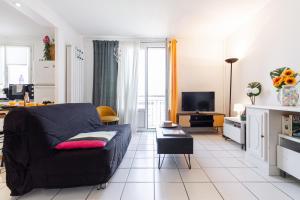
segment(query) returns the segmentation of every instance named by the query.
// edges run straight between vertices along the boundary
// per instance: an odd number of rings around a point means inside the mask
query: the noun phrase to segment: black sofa
[[[34,188],[59,188],[101,184],[107,183],[121,162],[129,144],[131,137],[131,130],[130,125],[123,125],[105,126],[101,124],[98,115],[94,106],[90,104],[61,104],[41,107],[19,108],[14,109],[9,112],[5,119],[4,126],[4,143],[3,154],[5,161],[7,186],[10,188],[12,196],[22,195],[30,191]],[[100,149],[82,149],[58,151],[52,148],[57,144],[70,138],[80,133],[98,131],[102,130],[117,131],[116,135],[110,140],[104,148]]]

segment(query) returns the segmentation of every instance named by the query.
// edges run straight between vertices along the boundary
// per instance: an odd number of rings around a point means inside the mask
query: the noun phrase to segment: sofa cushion
[[[117,131],[96,131],[98,132],[80,133],[73,137],[65,141],[60,143],[55,146],[55,149],[59,150],[76,149],[83,149],[98,148],[102,148],[115,136],[116,132]]]

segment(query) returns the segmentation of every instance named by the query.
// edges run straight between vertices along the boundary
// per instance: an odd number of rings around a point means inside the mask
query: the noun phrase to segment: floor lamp
[[[237,62],[238,60],[238,58],[229,58],[224,61],[230,64],[230,87],[229,102],[229,118],[231,115],[231,104],[232,88],[232,67],[233,63]]]

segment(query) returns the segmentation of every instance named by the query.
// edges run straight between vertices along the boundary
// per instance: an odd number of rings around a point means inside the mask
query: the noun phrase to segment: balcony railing
[[[151,95],[153,96],[148,96],[148,113],[146,110],[145,96],[139,96],[138,99],[138,120],[139,128],[146,128],[146,119],[148,122],[148,128],[155,128],[165,120],[166,116],[166,105],[165,96],[161,95]],[[146,118],[146,112],[147,116]]]

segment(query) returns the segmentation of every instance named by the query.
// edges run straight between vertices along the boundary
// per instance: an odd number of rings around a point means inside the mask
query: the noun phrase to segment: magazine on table
[[[187,134],[182,130],[171,130],[165,129],[163,130],[162,131],[163,135],[166,136],[183,136]]]

